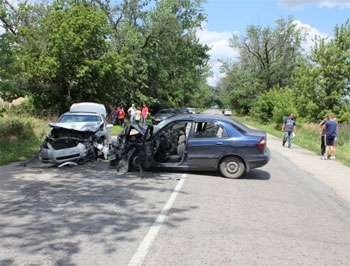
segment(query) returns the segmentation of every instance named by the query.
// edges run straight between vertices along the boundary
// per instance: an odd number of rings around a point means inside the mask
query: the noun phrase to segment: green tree
[[[277,86],[281,88],[290,87],[291,83],[291,78],[298,59],[302,53],[301,44],[304,38],[304,30],[300,28],[293,22],[291,16],[287,20],[283,19],[276,20],[276,28],[253,26],[248,26],[246,36],[233,35],[229,45],[233,48],[239,51],[239,58],[230,67],[224,66],[227,75],[225,79],[228,79],[227,85],[231,91],[230,96],[232,105],[241,113],[248,114],[252,106],[254,106],[259,97],[273,88]]]
[[[1,12],[1,17],[7,21],[7,31],[17,38],[9,48],[16,46],[20,49],[14,53],[12,60],[18,57],[18,65],[24,67],[16,73],[23,78],[20,85],[14,84],[13,89],[18,86],[34,99],[35,106],[40,110],[49,110],[57,112],[65,111],[72,102],[83,101],[99,101],[105,103],[122,103],[127,104],[132,101],[139,104],[145,100],[149,105],[160,106],[179,106],[194,102],[203,103],[203,92],[208,89],[204,85],[205,79],[208,47],[201,45],[195,35],[195,31],[205,18],[201,11],[202,0],[164,0],[160,1],[136,0],[125,0],[113,7],[109,1],[94,0],[84,1],[59,0],[50,5],[37,6],[22,4],[16,9],[7,4],[3,5],[8,12]],[[0,78],[11,77],[11,72],[1,73]]]
[[[317,38],[311,54],[307,59],[301,62],[300,67],[296,70],[294,80],[294,92],[297,97],[297,107],[300,112],[311,121],[318,121],[324,115],[333,112],[345,117],[350,117],[345,110],[349,110],[350,100],[350,19],[344,25],[336,26],[334,30],[334,38],[329,40],[325,38]]]
[[[10,101],[20,96],[26,96],[29,92],[28,88],[30,73],[26,72],[26,64],[28,46],[32,46],[31,50],[44,50],[45,46],[41,40],[45,40],[45,32],[36,29],[41,18],[42,18],[49,12],[49,6],[38,3],[34,3],[33,5],[29,6],[19,3],[18,6],[12,5],[8,0],[0,0],[0,15],[1,27],[6,31],[0,37],[0,97],[6,100]],[[27,38],[23,37],[22,32],[30,28],[32,29],[31,35]]]

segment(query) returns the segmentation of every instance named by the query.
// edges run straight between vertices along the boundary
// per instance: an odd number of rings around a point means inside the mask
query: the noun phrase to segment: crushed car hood
[[[72,130],[81,131],[85,132],[84,131],[96,132],[99,131],[100,125],[102,123],[98,122],[77,122],[73,123],[50,123],[49,126],[53,128],[62,128]]]

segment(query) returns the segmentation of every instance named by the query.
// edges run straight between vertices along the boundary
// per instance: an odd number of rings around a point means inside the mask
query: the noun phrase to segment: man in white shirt
[[[132,104],[130,108],[129,107],[128,112],[130,116],[130,124],[133,124],[135,119],[136,109],[134,104]]]

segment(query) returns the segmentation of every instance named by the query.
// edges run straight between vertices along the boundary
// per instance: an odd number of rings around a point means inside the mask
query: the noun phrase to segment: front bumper
[[[47,148],[43,148],[40,152],[40,157],[43,162],[47,163],[60,164],[66,162],[74,162],[84,158],[87,154],[86,146],[81,143],[78,143],[78,145],[74,147],[70,148],[60,149],[62,150],[55,150],[48,142],[47,144]]]

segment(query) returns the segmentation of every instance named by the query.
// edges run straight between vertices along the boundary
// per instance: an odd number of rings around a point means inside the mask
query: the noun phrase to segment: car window
[[[245,134],[250,131],[251,131],[251,129],[247,127],[247,126],[242,123],[239,122],[235,120],[230,121],[232,122],[231,124],[235,130],[241,133]]]
[[[97,116],[91,115],[76,115],[66,114],[68,115],[64,115],[57,121],[60,123],[77,122],[101,122],[101,118],[100,117],[96,115]]]
[[[228,135],[225,129],[221,125],[213,123],[201,122],[199,122],[195,124],[193,138],[226,138],[229,136]]]

